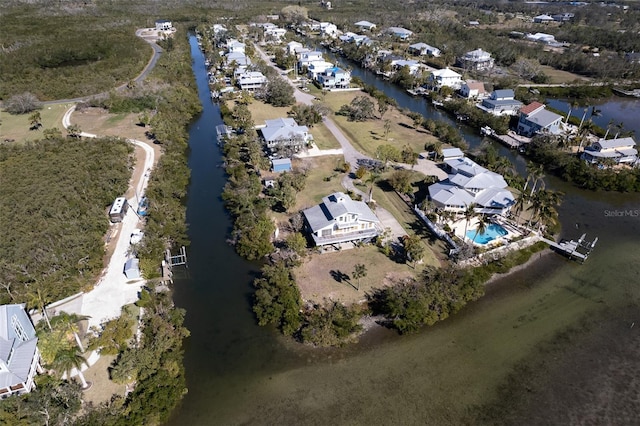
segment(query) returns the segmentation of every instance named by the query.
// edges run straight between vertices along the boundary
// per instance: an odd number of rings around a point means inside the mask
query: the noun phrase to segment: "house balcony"
[[[326,245],[368,240],[374,238],[379,235],[381,231],[378,227],[367,229],[350,232],[340,233],[325,236],[319,236],[312,234],[316,246],[321,246]]]

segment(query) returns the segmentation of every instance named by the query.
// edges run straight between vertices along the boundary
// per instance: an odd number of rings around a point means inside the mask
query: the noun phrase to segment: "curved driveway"
[[[145,279],[128,280],[124,274],[124,265],[129,256],[130,246],[129,242],[130,236],[139,223],[139,219],[134,211],[139,203],[135,196],[127,200],[132,207],[119,225],[111,225],[120,228],[116,237],[114,253],[100,279],[94,288],[81,296],[81,304],[76,299],[65,305],[58,305],[55,309],[90,316],[88,327],[98,326],[105,321],[119,316],[123,305],[133,303],[138,300],[138,294]],[[155,154],[152,147],[142,141],[128,139],[126,140],[142,148],[145,152],[145,162],[137,167],[142,167],[141,178],[136,187],[136,193],[142,196],[148,184],[149,170],[153,167]],[[76,110],[74,105],[65,112],[62,122],[65,129],[71,125],[70,120],[71,114]],[[82,132],[81,137],[94,138],[98,135]]]

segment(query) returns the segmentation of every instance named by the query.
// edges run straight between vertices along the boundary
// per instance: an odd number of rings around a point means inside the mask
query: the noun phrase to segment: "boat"
[[[432,105],[435,107],[443,107],[443,102],[439,101],[438,101],[434,99],[433,101],[432,99]]]
[[[480,133],[483,135],[487,136],[491,136],[494,134],[494,130],[491,127],[487,126],[483,126],[482,128],[481,126]]]
[[[148,197],[144,196],[140,199],[138,206],[137,214],[140,216],[146,216],[149,205]]]

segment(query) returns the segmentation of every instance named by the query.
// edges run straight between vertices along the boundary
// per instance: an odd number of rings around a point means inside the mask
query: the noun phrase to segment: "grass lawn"
[[[550,79],[549,83],[553,84],[570,83],[576,81],[590,81],[591,79],[580,75],[561,70],[556,69],[552,67],[545,65],[541,65],[541,69]]]
[[[3,111],[0,112],[0,140],[4,141],[5,139],[13,140],[17,143],[23,143],[43,138],[43,130],[53,128],[63,129],[62,120],[64,114],[72,104],[54,104],[50,105],[46,105],[40,110],[42,127],[38,130],[29,130],[31,113],[19,115],[13,115]]]
[[[327,149],[337,149],[341,147],[340,144],[331,132],[327,128],[324,123],[320,123],[313,126],[310,130],[310,132],[313,136],[315,145],[320,149],[324,150]]]
[[[336,300],[349,304],[365,300],[366,293],[370,293],[373,288],[379,288],[390,283],[388,278],[410,276],[415,272],[409,265],[397,263],[389,259],[374,245],[368,245],[363,247],[322,254],[315,253],[306,259],[302,265],[294,270],[294,277],[299,286],[303,300],[313,300],[320,303],[324,298]],[[331,273],[340,273],[351,276],[356,264],[364,264],[367,271],[367,276],[360,279],[359,291],[357,280],[349,279],[337,281]]]
[[[92,382],[92,387],[83,393],[83,400],[89,402],[96,404],[102,403],[110,400],[113,394],[124,395],[125,385],[116,384],[109,379],[109,374],[108,369],[117,356],[113,355],[103,355],[96,363],[84,372],[84,376],[88,382]]]
[[[307,208],[319,203],[323,197],[337,191],[345,191],[341,184],[341,180],[345,174],[334,170],[339,162],[343,161],[343,156],[329,156],[315,157],[298,160],[307,168],[307,178],[304,190],[298,193],[296,197],[296,204],[292,211],[296,211]],[[324,179],[328,177],[332,178],[327,181]]]
[[[145,133],[150,129],[147,127],[138,126],[139,118],[139,114],[135,113],[125,114],[110,114],[106,110],[99,108],[88,108],[81,111],[75,111],[71,117],[71,123],[79,126],[82,131],[98,135],[125,137],[144,141],[148,139]]]
[[[405,145],[409,145],[416,152],[423,152],[426,143],[437,139],[423,130],[419,131],[413,128],[413,121],[394,108],[389,108],[382,119],[373,119],[363,122],[349,122],[346,117],[334,115],[333,119],[358,150],[374,158],[377,147],[382,144],[390,144],[401,150]],[[324,102],[335,113],[342,105],[348,104],[357,96],[369,96],[363,92],[332,92],[325,95]],[[385,120],[389,120],[390,128],[385,139]]]

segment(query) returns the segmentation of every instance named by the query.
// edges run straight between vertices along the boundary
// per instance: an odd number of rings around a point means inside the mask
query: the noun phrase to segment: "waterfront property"
[[[336,192],[323,198],[322,203],[302,211],[305,221],[306,228],[317,246],[332,245],[350,242],[367,242],[376,237],[380,231],[380,222],[374,213],[364,202],[352,200],[349,196],[341,192]]]
[[[318,82],[324,88],[330,89],[337,88],[350,88],[351,77],[350,72],[337,67],[326,68],[322,73],[318,74],[316,78]]]
[[[462,83],[461,79],[461,75],[447,67],[443,69],[433,71],[429,77],[428,82],[431,87],[439,88],[445,86],[451,87],[455,89],[459,88]]]
[[[174,27],[173,29],[172,22],[169,20],[158,20],[156,21],[155,22],[155,29],[158,31],[173,31]]]
[[[257,71],[246,71],[240,75],[237,79],[237,83],[239,87],[243,90],[247,90],[251,91],[262,88],[267,84],[267,79],[261,72]]]
[[[516,100],[514,91],[510,89],[503,89],[499,90],[494,90],[488,98],[483,100],[482,103],[477,106],[484,111],[497,116],[508,115],[516,115],[522,106],[522,102]]]
[[[490,223],[483,232],[479,232],[477,227],[474,229],[467,230],[466,235],[467,238],[474,243],[481,245],[485,245],[500,238],[507,236],[508,232],[505,228],[498,224]]]
[[[461,67],[467,70],[478,71],[487,70],[493,68],[494,64],[494,59],[492,58],[490,53],[479,48],[468,52],[464,56],[460,57],[458,61]]]
[[[443,181],[430,185],[428,189],[430,198],[439,209],[459,213],[464,212],[469,206],[474,205],[476,213],[495,215],[503,215],[507,213],[515,202],[513,195],[507,188],[507,183],[500,174],[490,171],[464,156],[456,158],[448,158],[444,162],[449,171],[448,178]]]
[[[545,109],[545,105],[538,102],[533,102],[530,104],[522,107],[519,112],[520,114],[516,133],[530,137],[537,133],[542,133],[559,134],[561,131],[561,125],[563,117]]]
[[[487,93],[485,89],[484,83],[479,81],[473,81],[469,80],[463,84],[460,89],[460,96],[467,99],[481,99],[485,98]]]
[[[307,126],[299,126],[293,118],[277,118],[279,119],[265,120],[265,126],[259,129],[267,148],[273,149],[279,147],[285,146],[297,151],[301,149],[313,140],[313,136],[310,134]]]
[[[617,164],[635,164],[638,160],[638,152],[636,148],[636,142],[629,136],[624,138],[619,138],[606,140],[602,139],[585,148],[580,158],[582,158],[590,163],[599,163],[607,160],[611,160]]]
[[[11,395],[28,393],[36,387],[34,378],[40,367],[40,355],[37,345],[38,339],[33,325],[25,309],[25,304],[11,304],[0,306],[0,398],[5,398]]]

